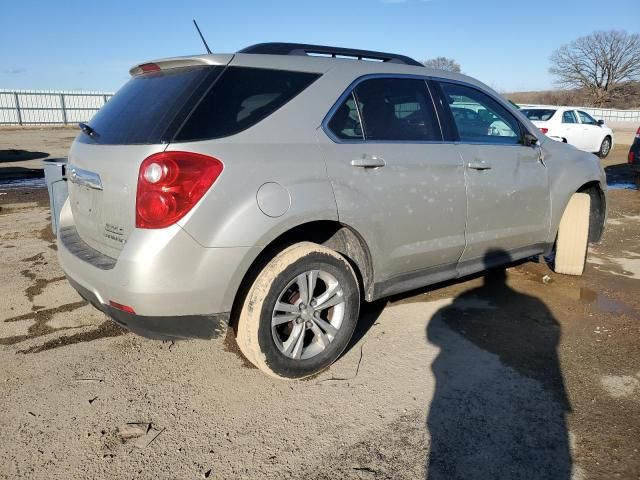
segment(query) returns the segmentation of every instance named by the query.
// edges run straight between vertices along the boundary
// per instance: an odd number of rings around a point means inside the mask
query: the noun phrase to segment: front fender
[[[550,228],[547,240],[547,244],[552,244],[555,240],[558,230],[560,221],[571,196],[585,185],[596,182],[606,197],[607,186],[606,177],[599,158],[595,155],[581,151],[568,144],[547,140],[543,145],[545,163],[549,170],[549,185],[551,210],[550,215]]]

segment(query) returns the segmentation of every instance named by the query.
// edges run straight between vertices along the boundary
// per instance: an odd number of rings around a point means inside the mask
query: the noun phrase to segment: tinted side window
[[[574,112],[572,111],[564,111],[562,119],[562,123],[566,123],[571,124],[578,123]]]
[[[577,111],[580,118],[581,123],[586,124],[593,125],[597,125],[597,122],[589,115],[585,112],[581,111]]]
[[[365,80],[356,87],[355,92],[363,119],[365,139],[370,140],[409,141],[442,141],[442,136],[431,99],[427,90],[425,81],[416,79],[390,78],[375,79]]]
[[[359,114],[355,101],[353,91],[335,112],[328,124],[329,129],[337,138],[344,139],[350,139],[363,140],[363,132]]]
[[[240,67],[229,67],[221,76],[199,104],[176,137],[176,141],[190,141],[223,137],[238,133],[254,125],[287,103],[317,79],[321,75],[311,73]]]
[[[519,144],[521,135],[519,123],[509,111],[489,96],[474,88],[468,87],[463,85],[440,82],[456,125],[460,139],[462,142],[505,144]]]

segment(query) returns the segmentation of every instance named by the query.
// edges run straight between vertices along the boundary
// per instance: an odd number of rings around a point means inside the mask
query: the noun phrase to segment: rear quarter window
[[[267,69],[240,67],[228,67],[202,100],[175,137],[175,141],[182,142],[218,138],[233,135],[249,128],[273,113],[295,97],[317,79],[321,75],[312,73]]]

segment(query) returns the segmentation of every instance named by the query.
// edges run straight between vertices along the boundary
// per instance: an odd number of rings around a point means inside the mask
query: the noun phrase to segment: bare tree
[[[462,72],[459,64],[454,60],[449,58],[443,57],[438,57],[432,59],[426,60],[422,62],[425,67],[430,68],[458,73]]]
[[[557,77],[557,83],[562,86],[570,88],[581,88],[589,91],[595,103],[600,106],[608,101],[614,91],[626,82],[640,79],[640,34],[629,34],[623,31],[597,31],[587,36],[583,37],[561,47],[552,54],[550,59],[551,65],[549,72]]]

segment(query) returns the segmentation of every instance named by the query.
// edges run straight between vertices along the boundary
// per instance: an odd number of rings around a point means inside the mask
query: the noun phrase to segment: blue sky
[[[639,29],[637,0],[537,0],[533,1],[475,0],[327,0],[320,1],[286,0],[186,0],[171,2],[139,0],[117,1],[51,1],[5,0],[0,11],[0,88],[115,90],[127,80],[129,66],[150,59],[203,52],[203,48],[190,20],[195,17],[214,52],[232,52],[250,44],[268,41],[284,41],[325,44],[402,53],[421,60],[438,56],[452,57],[462,65],[463,72],[474,76],[501,91],[541,90],[551,87],[554,81],[547,72],[549,55],[558,46],[595,30],[621,29],[636,33]]]

